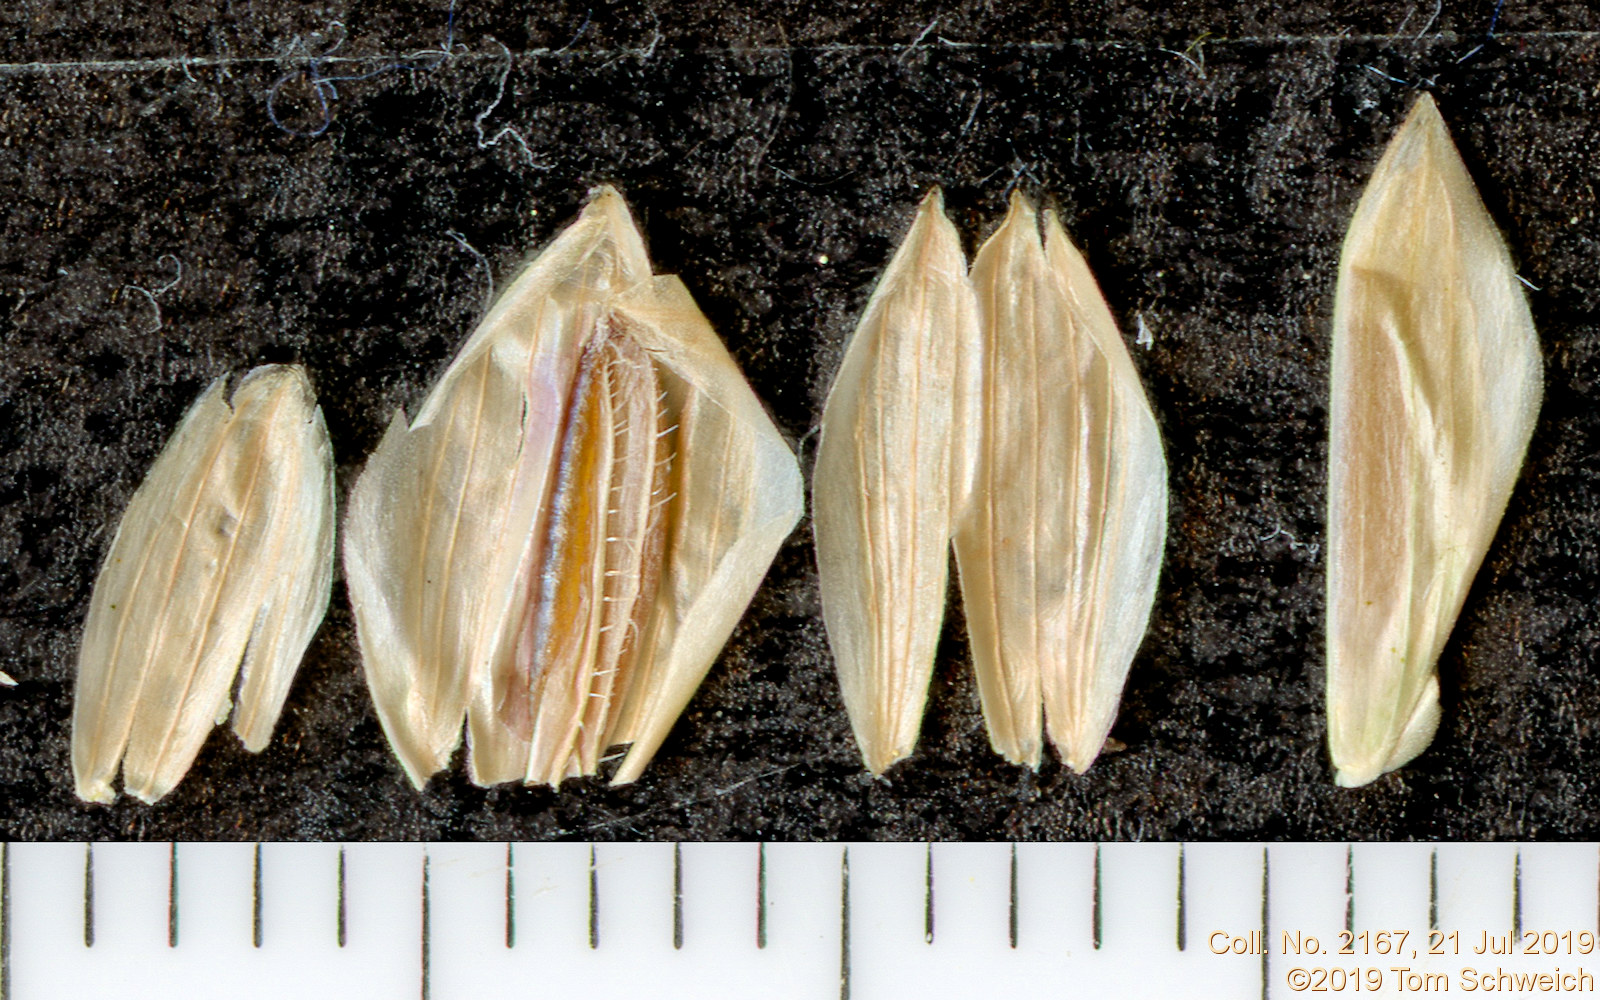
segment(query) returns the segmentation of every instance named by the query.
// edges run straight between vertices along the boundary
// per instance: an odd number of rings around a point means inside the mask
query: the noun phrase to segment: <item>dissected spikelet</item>
[[[1423,95],[1381,158],[1350,224],[1340,262],[1333,328],[1327,615],[1327,701],[1330,750],[1340,786],[1360,786],[1408,762],[1430,743],[1439,721],[1437,660],[1504,511],[1532,431],[1542,392],[1542,366],[1536,332],[1503,241],[1480,200],[1431,97]]]
[[[849,344],[825,406],[814,477],[814,527],[823,611],[847,710],[867,768],[877,774],[913,751],[918,734],[945,607],[952,518],[966,499],[978,371],[976,305],[958,235],[945,216],[937,188],[926,196],[902,245],[884,273]]]
[[[482,785],[513,780],[556,785],[566,776],[592,774],[607,746],[632,744],[613,781],[629,782],[639,775],[704,677],[801,512],[801,487],[796,460],[680,281],[651,274],[643,243],[618,193],[600,188],[581,216],[526,268],[495,305],[429,394],[414,422],[398,413],[353,490],[346,523],[345,566],[368,681],[385,733],[416,786],[447,765],[466,719],[472,779]]]
[[[1146,630],[1164,547],[1167,501],[1166,470],[1157,425],[1115,323],[1084,260],[1051,212],[1044,213],[1041,241],[1039,218],[1025,199],[1014,195],[1007,219],[980,250],[972,268],[984,349],[977,421],[979,432],[971,497],[958,518],[954,544],[983,710],[994,749],[1013,762],[1035,766],[1041,757],[1041,707],[1051,739],[1068,765],[1081,774],[1099,754],[1112,724],[1127,671]]]
[[[240,678],[233,728],[249,751],[266,746],[304,652],[325,613],[331,585],[333,544],[332,458],[327,432],[305,372],[297,366],[269,365],[251,371],[227,398],[226,379],[217,379],[190,409],[128,506],[96,582],[85,627],[74,699],[72,762],[78,796],[89,801],[109,801],[120,762],[126,792],[149,803],[161,798],[183,777],[213,726],[225,721],[236,673]]]

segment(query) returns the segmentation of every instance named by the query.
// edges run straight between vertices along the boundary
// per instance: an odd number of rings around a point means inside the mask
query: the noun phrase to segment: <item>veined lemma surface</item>
[[[994,750],[1014,763],[1037,767],[1046,734],[1072,769],[1085,772],[1106,742],[1129,667],[1145,633],[1164,547],[1167,499],[1166,470],[1158,429],[1131,359],[1086,263],[1056,218],[1015,196],[1005,221],[980,249],[970,273],[937,190],[927,198],[870,300],[827,401],[814,485],[815,524],[824,613],[846,704],[864,760],[876,774],[914,750],[944,609],[948,552],[954,547],[984,716]]]
[[[1543,373],[1538,337],[1507,248],[1478,194],[1431,96],[1422,95],[1389,144],[1357,206],[1342,249],[1335,301],[1330,418],[1327,608],[1327,707],[1329,747],[1340,786],[1362,786],[1410,761],[1432,741],[1440,716],[1437,662],[1511,495],[1541,405]]]
[[[227,378],[217,379],[190,409],[131,500],[97,577],[84,630],[73,707],[72,766],[78,796],[89,801],[109,803],[120,764],[126,792],[150,804],[166,795],[186,773],[212,728],[228,718],[235,677],[240,679],[232,726],[247,749],[257,753],[267,744],[307,645],[324,617],[331,588],[334,522],[332,455],[326,428],[305,371],[297,366],[271,365],[251,370],[229,396]]]
[[[637,779],[708,671],[802,511],[802,488],[796,459],[680,280],[652,274],[644,245],[619,193],[603,186],[575,222],[516,277],[429,393],[414,420],[398,413],[352,491],[343,552],[366,675],[385,733],[416,786],[447,765],[466,728],[471,779],[485,785],[510,781],[557,785],[566,777],[593,774],[608,746],[630,745],[613,781]]]

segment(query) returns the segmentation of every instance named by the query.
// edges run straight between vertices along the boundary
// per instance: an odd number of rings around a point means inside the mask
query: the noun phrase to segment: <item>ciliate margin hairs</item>
[[[556,784],[566,776],[592,773],[605,746],[632,744],[613,781],[636,779],[713,663],[802,509],[799,471],[791,452],[680,281],[651,274],[643,243],[619,194],[602,186],[579,217],[512,282],[430,392],[414,422],[398,414],[353,489],[343,546],[366,676],[387,737],[416,786],[447,764],[466,724],[469,773],[479,785],[513,781]]]

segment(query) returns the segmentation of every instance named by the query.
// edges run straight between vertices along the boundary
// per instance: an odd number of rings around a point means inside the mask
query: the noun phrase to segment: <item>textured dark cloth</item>
[[[1600,692],[1596,691],[1600,260],[1596,223],[1600,16],[1578,4],[1518,4],[1495,23],[1493,3],[1316,5],[838,3],[763,5],[759,16],[711,3],[495,5],[197,4],[19,4],[0,14],[0,663],[20,684],[0,693],[0,833],[9,838],[1256,838],[1559,837],[1600,835]],[[68,751],[72,674],[92,580],[122,509],[182,413],[211,378],[272,360],[308,365],[334,438],[342,497],[397,406],[414,407],[485,309],[487,292],[566,223],[598,182],[615,182],[633,204],[658,271],[681,275],[809,467],[821,405],[844,342],[927,185],[942,184],[969,249],[995,226],[1014,187],[1053,204],[1089,260],[1130,343],[1142,321],[1153,343],[1133,351],[1165,435],[1172,490],[1170,540],[1149,636],[1131,671],[1111,752],[1080,778],[1051,760],[1033,775],[989,751],[954,603],[918,754],[879,781],[863,772],[836,690],[820,616],[807,520],[784,548],[744,622],[642,781],[620,790],[581,780],[561,790],[471,787],[459,767],[416,794],[389,753],[362,681],[342,582],[268,751],[252,757],[218,729],[184,782],[160,805],[85,806],[72,796]],[[1329,314],[1340,238],[1380,150],[1420,89],[1432,90],[1525,278],[1547,360],[1547,397],[1519,487],[1441,663],[1445,718],[1433,747],[1401,771],[1355,792],[1331,785],[1321,693]]]

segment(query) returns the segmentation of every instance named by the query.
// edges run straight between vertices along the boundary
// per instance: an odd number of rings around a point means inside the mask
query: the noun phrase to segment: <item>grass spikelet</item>
[[[1509,499],[1536,419],[1542,392],[1542,364],[1536,331],[1503,240],[1485,209],[1430,95],[1423,95],[1389,144],[1357,206],[1341,254],[1333,326],[1327,580],[1327,706],[1330,749],[1338,785],[1360,786],[1408,762],[1429,744],[1439,723],[1439,688],[1436,664]]]
[[[823,610],[846,707],[867,769],[878,775],[915,748],[945,607],[952,519],[966,497],[978,346],[976,305],[958,235],[944,214],[942,196],[936,188],[923,200],[908,234],[881,278],[850,341],[826,403],[814,477],[814,527]]]
[[[304,370],[296,366],[269,365],[251,371],[228,397],[226,379],[217,379],[188,412],[128,505],[97,579],[84,632],[73,706],[72,764],[78,796],[88,801],[110,802],[119,765],[127,793],[153,803],[172,789],[186,772],[213,726],[227,719],[236,674],[239,682],[232,727],[249,751],[266,746],[306,647],[324,616],[331,586],[333,542],[332,460],[327,431]]]
[[[994,749],[1015,764],[1038,765],[1044,726],[1067,766],[1082,774],[1106,743],[1129,666],[1145,634],[1164,548],[1167,500],[1166,471],[1158,429],[1131,359],[1091,273],[1052,212],[1040,219],[1026,199],[1014,195],[1007,219],[979,251],[973,266],[984,352],[976,421],[979,432],[971,497],[958,519],[954,544],[983,710]]]
[[[416,787],[447,764],[466,724],[473,781],[557,784],[567,776],[593,774],[606,747],[632,744],[614,780],[636,779],[716,658],[802,508],[796,460],[680,281],[652,276],[641,238],[618,192],[603,186],[580,215],[506,290],[429,394],[414,421],[399,413],[354,487],[346,523],[345,563],[369,687],[389,741]]]

